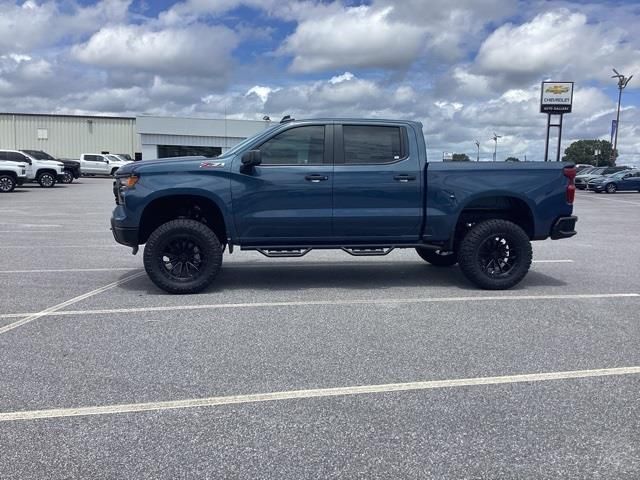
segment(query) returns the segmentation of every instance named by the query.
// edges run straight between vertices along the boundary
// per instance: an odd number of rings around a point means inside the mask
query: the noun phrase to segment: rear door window
[[[344,158],[345,164],[378,164],[393,163],[405,157],[403,149],[402,132],[401,127],[387,126],[359,125],[343,125]]]

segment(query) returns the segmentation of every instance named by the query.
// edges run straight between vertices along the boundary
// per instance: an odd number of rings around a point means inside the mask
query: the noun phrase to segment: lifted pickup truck
[[[507,289],[517,284],[528,272],[532,259],[531,240],[568,238],[576,234],[573,212],[575,166],[567,163],[428,163],[422,125],[418,122],[341,119],[294,121],[285,118],[281,123],[248,139],[217,158],[189,157],[137,162],[120,168],[113,186],[117,204],[110,222],[116,242],[138,249],[138,245],[146,243],[143,259],[147,274],[157,286],[171,293],[193,293],[207,288],[218,274],[225,249],[256,250],[269,257],[301,257],[312,249],[341,249],[352,255],[385,255],[395,248],[415,248],[420,257],[435,266],[458,265],[469,280],[483,289]]]

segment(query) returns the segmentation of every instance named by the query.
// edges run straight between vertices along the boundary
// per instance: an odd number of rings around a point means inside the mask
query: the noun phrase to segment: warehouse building
[[[136,121],[136,130],[139,135],[142,148],[142,158],[147,159],[194,155],[203,155],[209,157],[215,157],[229,149],[246,138],[271,126],[269,121],[259,121],[216,119],[170,117],[152,116],[137,116]]]
[[[0,148],[21,150],[26,149],[43,150],[58,158],[79,158],[82,153],[115,153],[129,154],[134,159],[137,152],[139,158],[141,150],[139,138],[135,131],[136,118],[130,117],[85,116],[48,114],[0,113]]]
[[[108,153],[127,154],[138,160],[189,155],[203,155],[213,157],[219,155],[246,138],[270,126],[269,121],[258,121],[150,116],[126,117],[62,115],[52,114],[0,113],[0,148],[43,150],[58,158],[79,158],[82,153]]]

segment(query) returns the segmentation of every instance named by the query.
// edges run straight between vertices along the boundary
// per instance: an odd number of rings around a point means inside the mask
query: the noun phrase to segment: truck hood
[[[228,166],[230,162],[230,158],[221,159],[209,158],[202,156],[190,156],[186,157],[176,157],[160,159],[148,160],[127,163],[119,169],[118,175],[128,175],[138,173],[143,173],[147,170],[154,172],[152,173],[173,172],[198,168],[208,168],[220,170],[225,170]]]

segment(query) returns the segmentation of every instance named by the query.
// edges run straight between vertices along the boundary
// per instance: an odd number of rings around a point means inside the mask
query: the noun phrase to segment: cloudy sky
[[[640,4],[637,0],[608,2],[487,0],[299,0],[170,0],[38,1],[0,1],[0,111],[110,114],[121,115],[152,114],[260,119],[266,114],[276,119],[287,113],[299,118],[318,116],[363,116],[416,119],[423,122],[431,159],[442,157],[442,151],[465,152],[475,158],[475,139],[481,141],[481,157],[490,158],[493,151],[492,132],[500,134],[498,159],[511,155],[536,161],[542,158],[546,117],[539,113],[540,82],[546,79],[575,81],[574,113],[565,116],[564,146],[579,138],[609,138],[610,123],[615,114],[617,91],[610,67],[636,76],[625,90],[619,142],[622,163],[640,163]]]

